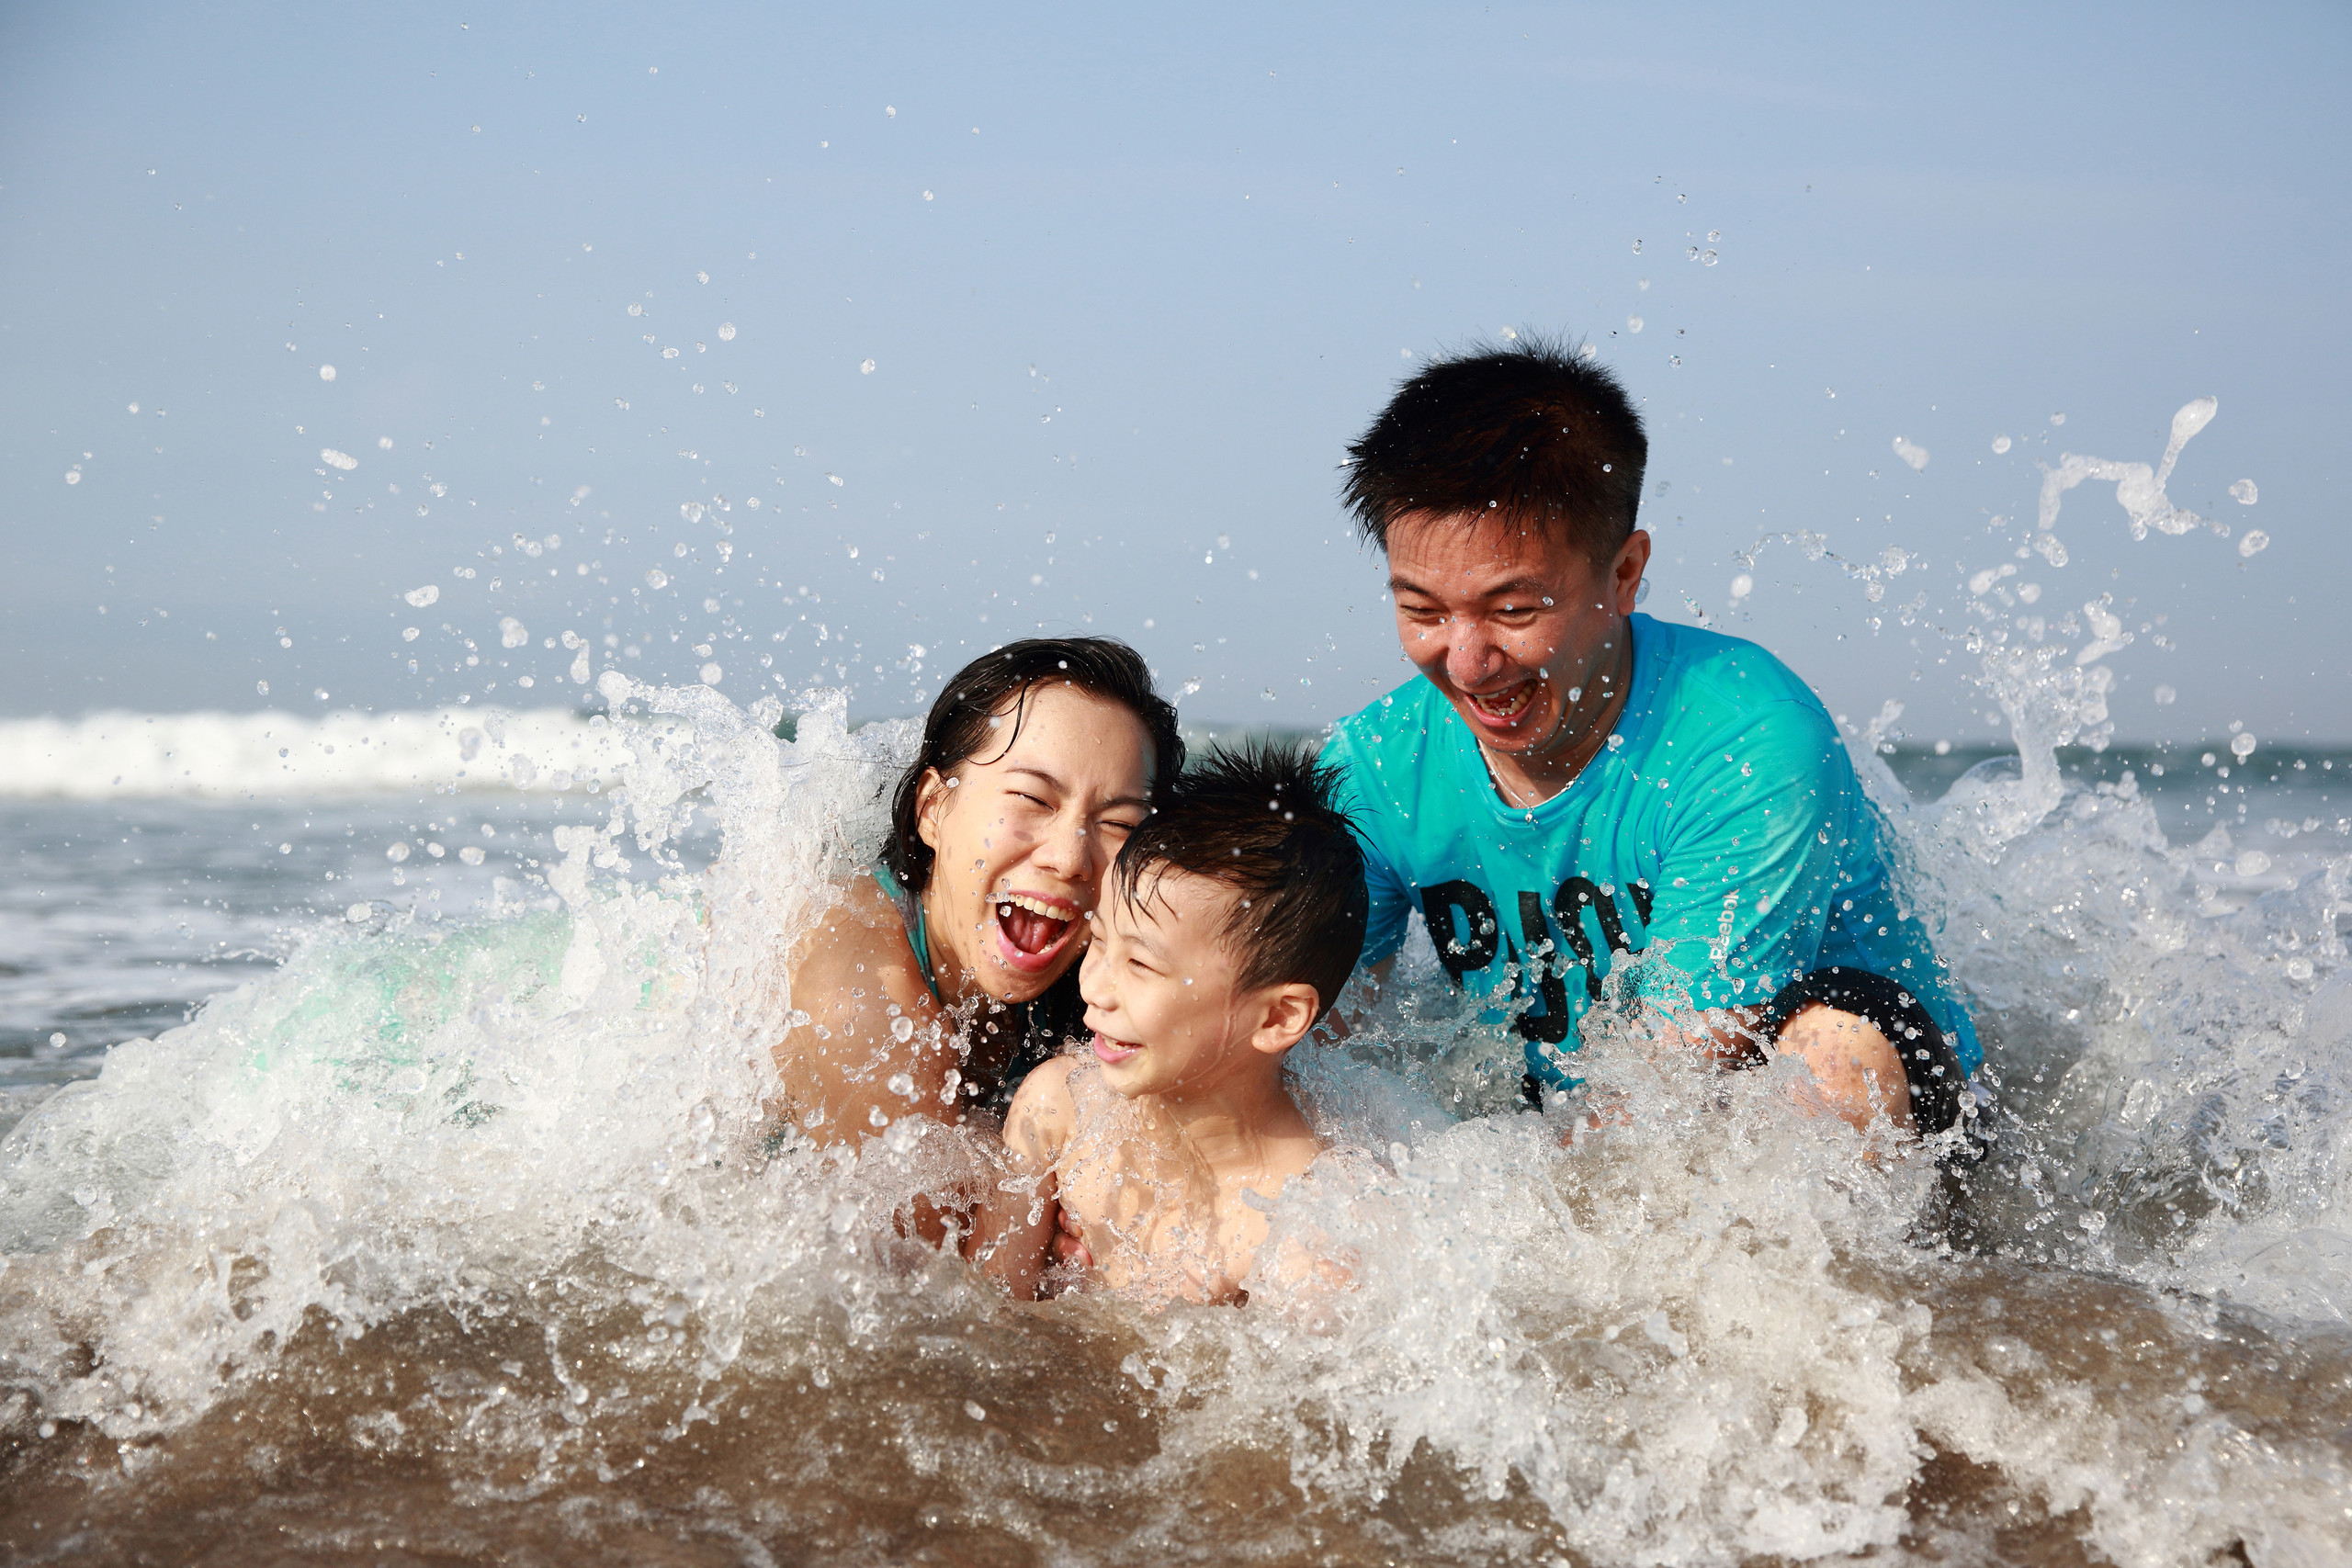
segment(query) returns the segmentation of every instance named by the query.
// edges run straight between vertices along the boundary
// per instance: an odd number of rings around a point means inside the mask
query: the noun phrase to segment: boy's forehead
[[[1222,883],[1183,870],[1166,861],[1158,861],[1143,868],[1127,897],[1110,900],[1112,919],[1128,931],[1151,931],[1164,942],[1181,931],[1211,941],[1231,914],[1238,895]]]

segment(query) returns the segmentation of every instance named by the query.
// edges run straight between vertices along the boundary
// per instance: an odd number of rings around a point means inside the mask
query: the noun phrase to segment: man
[[[1366,852],[1372,909],[1363,960],[1385,982],[1414,908],[1423,911],[1441,961],[1458,986],[1496,999],[1526,1043],[1529,1099],[1575,1081],[1564,1061],[1617,955],[1653,951],[1662,962],[1642,982],[1656,1001],[1696,1010],[1697,1045],[1726,1063],[1755,1059],[1765,1045],[1804,1057],[1824,1108],[1860,1126],[1883,1112],[1899,1126],[1939,1133],[1957,1121],[1982,1050],[1923,929],[1892,887],[1868,806],[1834,722],[1803,681],[1755,644],[1634,613],[1652,543],[1635,523],[1647,446],[1639,417],[1610,372],[1555,345],[1524,338],[1510,346],[1434,363],[1404,384],[1351,452],[1344,498],[1386,559],[1400,644],[1420,675],[1339,725],[1323,758],[1340,768]]]

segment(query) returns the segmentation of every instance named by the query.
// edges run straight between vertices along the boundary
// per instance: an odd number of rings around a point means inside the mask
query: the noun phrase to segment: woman
[[[898,783],[888,839],[870,872],[854,876],[786,961],[795,1021],[775,1052],[790,1119],[819,1144],[853,1144],[909,1115],[960,1123],[968,1105],[1000,1103],[1017,1077],[1080,1026],[1076,971],[1103,875],[1127,834],[1145,818],[1153,789],[1181,771],[1183,754],[1174,708],[1155,693],[1141,657],[1119,642],[1092,637],[1020,640],[973,660],[943,689],[927,716],[920,752]]]

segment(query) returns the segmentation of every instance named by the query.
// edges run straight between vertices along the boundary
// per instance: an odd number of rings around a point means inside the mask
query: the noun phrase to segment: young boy
[[[1368,908],[1361,852],[1345,816],[1332,806],[1333,773],[1301,753],[1270,746],[1217,752],[1176,784],[1118,853],[1080,973],[1091,1049],[1036,1068],[1021,1086],[1008,1111],[1004,1138],[1014,1168],[1035,1178],[1034,1196],[1017,1180],[987,1207],[978,1256],[1021,1297],[1034,1297],[1046,1280],[1057,1226],[1082,1241],[1089,1274],[1114,1289],[1210,1302],[1235,1301],[1268,1230],[1265,1205],[1314,1161],[1321,1147],[1282,1081],[1284,1055],[1332,1007],[1362,946]]]

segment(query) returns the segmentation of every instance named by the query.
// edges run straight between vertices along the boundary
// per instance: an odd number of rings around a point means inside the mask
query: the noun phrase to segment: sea
[[[1027,1304],[899,1236],[889,1217],[964,1155],[916,1120],[831,1159],[775,1134],[766,1055],[792,1005],[775,956],[879,841],[884,788],[911,748],[911,720],[850,724],[839,695],[784,708],[605,675],[582,709],[92,716],[0,723],[0,1558],[13,1562],[804,1563],[2335,1564],[2352,1558],[2352,754],[2242,734],[2157,749],[2104,744],[2099,682],[2018,639],[1984,649],[1982,683],[2011,730],[1997,748],[1917,744],[1892,711],[1847,728],[1907,899],[1937,934],[1987,1043],[1979,1115],[1936,1148],[1901,1148],[1798,1113],[1786,1066],[1719,1077],[1620,1026],[1596,1027],[1582,1068],[1611,1114],[1518,1102],[1519,1043],[1456,1006],[1419,931],[1394,995],[1348,1046],[1296,1053],[1298,1088],[1335,1153],[1273,1204],[1273,1226],[1345,1264],[1345,1290],[1258,1282],[1240,1310],[1080,1293]]]

